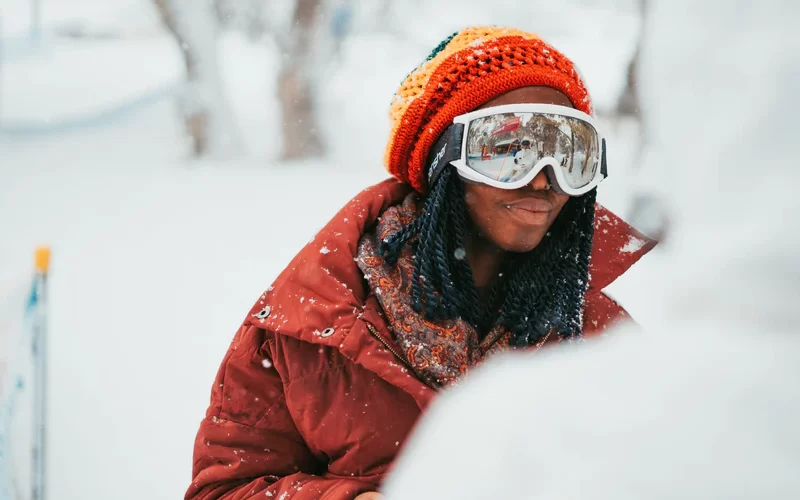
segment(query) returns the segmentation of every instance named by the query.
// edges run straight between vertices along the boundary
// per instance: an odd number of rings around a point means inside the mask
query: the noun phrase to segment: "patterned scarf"
[[[476,366],[493,353],[510,350],[509,344],[510,334],[497,323],[481,341],[475,327],[459,318],[434,322],[428,321],[413,309],[411,299],[411,282],[413,274],[413,251],[410,245],[406,245],[396,263],[390,264],[377,254],[378,242],[386,239],[415,220],[420,202],[417,193],[410,193],[401,204],[391,207],[384,212],[374,230],[364,234],[358,246],[357,262],[369,285],[382,307],[395,340],[420,378],[430,386],[438,388],[449,386],[458,380],[472,367]],[[535,351],[547,341],[547,337],[533,347]]]

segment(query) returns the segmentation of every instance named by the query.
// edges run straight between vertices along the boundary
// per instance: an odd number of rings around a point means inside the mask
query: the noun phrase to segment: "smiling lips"
[[[545,199],[535,198],[526,198],[526,199],[505,205],[510,213],[522,222],[529,225],[544,225],[549,221],[551,212],[554,208],[553,204]]]

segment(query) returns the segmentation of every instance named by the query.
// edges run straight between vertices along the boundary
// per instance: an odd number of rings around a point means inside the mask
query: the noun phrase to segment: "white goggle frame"
[[[538,173],[549,166],[548,172],[557,185],[555,187],[558,191],[570,196],[580,196],[597,187],[607,176],[605,164],[605,138],[601,131],[600,125],[596,119],[589,115],[573,108],[564,106],[548,104],[511,104],[485,108],[455,117],[452,123],[464,125],[460,158],[449,162],[457,169],[460,176],[464,179],[498,188],[510,190],[521,188],[531,183]],[[470,124],[473,120],[497,114],[519,113],[552,114],[573,118],[589,123],[597,133],[599,153],[597,160],[600,163],[595,170],[595,176],[588,184],[579,188],[570,188],[559,164],[555,157],[545,157],[539,160],[525,177],[513,182],[502,182],[482,174],[467,165],[467,144]]]

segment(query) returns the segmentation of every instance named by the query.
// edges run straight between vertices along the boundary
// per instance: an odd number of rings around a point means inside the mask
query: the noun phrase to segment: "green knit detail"
[[[426,58],[425,62],[430,61],[449,44],[451,40],[457,36],[459,32],[457,31],[452,34],[446,38],[438,45],[434,48],[430,55]]]
[[[423,64],[431,60],[446,47],[453,38],[459,34],[458,30],[451,35],[450,35],[434,48],[432,52],[428,55]],[[405,81],[411,74],[419,68],[419,66],[407,74],[401,83]]]

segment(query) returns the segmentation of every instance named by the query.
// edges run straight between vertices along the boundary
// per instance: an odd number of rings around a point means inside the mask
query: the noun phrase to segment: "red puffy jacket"
[[[369,290],[354,259],[360,237],[386,208],[402,201],[410,187],[390,179],[363,191],[343,208],[294,259],[265,294],[260,297],[237,332],[223,360],[212,390],[211,402],[197,435],[194,451],[193,480],[184,498],[197,500],[262,498],[289,499],[351,499],[363,492],[375,491],[416,421],[437,393],[411,374],[398,352],[378,303]],[[601,291],[655,245],[604,208],[598,206],[589,291],[586,296],[584,331],[591,336],[627,314]]]

